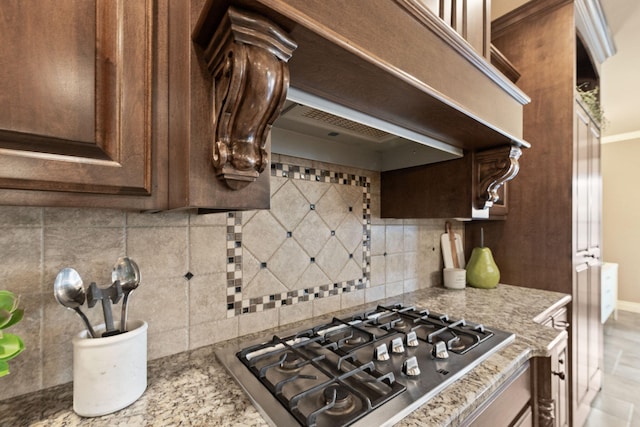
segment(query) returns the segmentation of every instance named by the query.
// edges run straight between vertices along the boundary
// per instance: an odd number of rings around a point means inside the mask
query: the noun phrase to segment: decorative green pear
[[[469,285],[476,288],[490,289],[496,287],[500,279],[500,272],[493,258],[491,250],[484,246],[484,240],[483,229],[481,229],[481,246],[473,249],[470,259],[466,267],[466,278]]]
[[[24,350],[24,345],[19,336],[13,334],[5,333],[1,331],[15,324],[23,318],[24,313],[23,309],[19,308],[19,298],[9,291],[0,290],[0,377],[9,374],[9,368],[8,361],[16,356]]]

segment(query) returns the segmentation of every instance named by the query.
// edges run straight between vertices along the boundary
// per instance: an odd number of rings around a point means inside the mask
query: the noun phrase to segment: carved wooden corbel
[[[230,7],[205,48],[204,55],[209,71],[213,77],[214,102],[213,113],[215,136],[213,151],[213,162],[217,175],[232,189],[237,190],[245,187],[256,180],[269,163],[269,154],[265,148],[266,142],[273,123],[278,116],[285,100],[289,84],[288,61],[297,45],[286,33],[273,23],[258,15]]]
[[[477,209],[484,209],[491,208],[499,199],[498,191],[504,184],[514,178],[517,174],[519,170],[519,165],[518,160],[522,154],[521,147],[514,145],[510,145],[488,150],[476,153],[475,158],[476,182],[476,198],[475,203]]]

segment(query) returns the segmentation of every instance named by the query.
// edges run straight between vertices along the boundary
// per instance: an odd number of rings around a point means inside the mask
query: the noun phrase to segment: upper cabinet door
[[[40,0],[3,0],[0,12],[0,163],[0,188],[17,191],[2,191],[3,203],[46,205],[110,205],[104,196],[131,196],[132,202],[117,202],[115,206],[125,207],[152,208],[157,202],[149,198],[156,184],[152,166],[154,145],[152,119],[154,2],[150,0],[60,0],[44,2]],[[77,198],[78,193],[84,194],[88,199]],[[90,196],[99,194],[97,201]]]

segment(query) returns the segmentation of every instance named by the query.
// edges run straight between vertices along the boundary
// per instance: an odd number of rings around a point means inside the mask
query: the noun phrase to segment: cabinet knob
[[[554,320],[553,323],[554,328],[558,330],[565,330],[569,328],[570,324],[570,323],[565,321],[559,320]]]
[[[565,373],[563,372],[558,372],[552,371],[552,374],[558,376],[561,380],[565,380]]]

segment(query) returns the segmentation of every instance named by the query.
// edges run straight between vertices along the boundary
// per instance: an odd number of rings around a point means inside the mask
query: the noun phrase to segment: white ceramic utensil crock
[[[129,332],[103,338],[88,338],[86,330],[77,335],[73,339],[73,409],[79,416],[92,417],[108,414],[124,408],[137,400],[147,388],[147,334],[148,324],[144,321],[128,320]],[[104,324],[95,327],[96,335],[100,337],[105,328]],[[119,329],[119,324],[114,325]]]
[[[444,286],[449,289],[465,289],[466,285],[466,270],[462,268],[444,268],[443,271]]]

